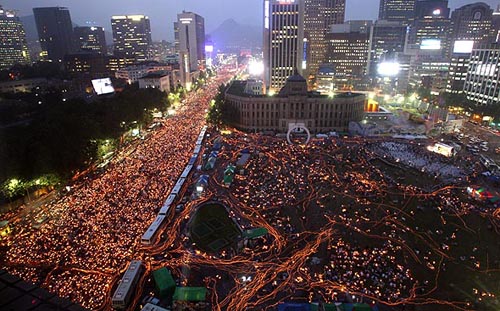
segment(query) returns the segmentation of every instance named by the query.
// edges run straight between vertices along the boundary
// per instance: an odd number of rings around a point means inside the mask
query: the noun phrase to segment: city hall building
[[[338,93],[333,96],[323,95],[316,92],[308,92],[306,80],[301,76],[297,74],[288,78],[287,82],[278,94],[271,96],[262,95],[262,92],[256,92],[256,82],[248,81],[233,81],[225,95],[226,103],[232,125],[240,129],[250,131],[273,131],[283,133],[289,131],[290,127],[296,124],[304,124],[311,133],[324,133],[334,131],[347,132],[350,121],[361,121],[364,114],[365,95],[356,93]]]

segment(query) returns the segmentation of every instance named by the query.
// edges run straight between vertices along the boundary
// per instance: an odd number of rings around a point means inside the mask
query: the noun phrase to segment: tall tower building
[[[264,0],[264,45],[265,80],[266,86],[270,92],[278,92],[284,85],[288,78],[298,71],[299,74],[303,74],[303,70],[307,69],[306,56],[306,47],[307,43],[304,37],[304,0]]]
[[[493,13],[492,18],[492,28],[491,41],[494,42],[500,42],[500,4],[499,4],[496,9]]]
[[[416,4],[416,15],[414,20],[410,27],[409,39],[408,42],[410,47],[417,48],[424,50],[439,50],[443,56],[449,55],[450,49],[450,43],[451,21],[449,17],[450,13],[450,9],[448,7],[448,0],[418,0]]]
[[[371,25],[371,21],[357,21],[354,23],[346,23],[333,26],[330,33],[326,35],[327,45],[326,62],[331,65],[334,71],[334,86],[339,89],[349,88],[363,89],[366,85],[366,76],[368,67],[369,55],[369,42]]]
[[[190,72],[205,68],[205,33],[204,18],[197,14],[190,12],[183,12],[177,15],[177,21],[174,25],[174,32],[176,29],[178,40],[178,46],[179,52],[183,54],[185,59],[187,56],[188,64],[188,68],[185,68]]]
[[[370,36],[370,58],[369,71],[370,75],[375,76],[377,73],[377,65],[384,61],[390,62],[396,60],[396,55],[404,52],[407,32],[407,27],[402,22],[382,20],[378,20],[373,24]]]
[[[480,2],[477,3],[465,5],[455,10],[451,15],[452,27],[452,40],[469,40],[473,41],[477,44],[483,44],[488,43],[491,35],[491,30],[493,10],[485,3]]]
[[[452,25],[450,41],[451,52],[450,65],[447,84],[446,91],[454,94],[463,92],[464,86],[466,80],[471,53],[474,47],[478,47],[489,43],[492,38],[492,24],[493,10],[485,3],[480,2],[463,6],[453,11],[451,18]]]
[[[464,87],[464,92],[468,99],[472,101],[477,105],[498,105],[500,102],[500,44],[496,43],[497,44],[485,45],[473,49],[470,57],[470,61]]]
[[[77,46],[77,49],[81,51],[105,54],[107,53],[107,49],[105,35],[103,27],[90,27],[87,26],[83,27],[74,27],[74,34]]]
[[[152,42],[151,35],[151,30],[149,17],[144,15],[129,15],[127,16],[112,16],[111,22],[113,35],[114,50],[114,54],[123,57],[132,57],[136,59],[136,61],[144,61],[149,59],[150,53],[150,47]]]
[[[25,64],[30,63],[30,57],[27,45],[25,33],[23,26],[21,22],[14,11],[3,9],[0,5],[0,69],[6,69],[18,63]]]
[[[325,36],[330,30],[331,25],[343,23],[345,18],[345,0],[305,0],[304,31],[306,40],[307,38],[307,61],[306,59],[307,68],[306,72],[313,78],[316,74],[320,65],[325,62],[325,54],[327,43],[326,45]]]
[[[61,63],[65,55],[74,52],[74,45],[73,28],[70,13],[67,7],[43,7],[41,8],[33,8],[40,44],[42,50],[41,58]]]
[[[381,20],[396,21],[408,25],[412,22],[415,16],[415,4],[416,0],[380,0],[379,15],[379,19]]]

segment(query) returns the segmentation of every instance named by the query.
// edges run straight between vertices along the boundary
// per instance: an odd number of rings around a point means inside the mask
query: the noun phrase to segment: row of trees
[[[207,115],[207,122],[217,128],[222,128],[226,125],[231,124],[235,121],[236,112],[232,110],[231,106],[226,103],[225,97],[225,93],[230,85],[221,84],[218,89],[218,92],[212,101],[209,108]]]
[[[409,94],[416,93],[420,99],[426,98],[437,104],[442,104],[447,107],[453,106],[454,107],[462,107],[467,111],[471,113],[482,115],[486,115],[494,117],[496,120],[500,119],[500,105],[478,105],[473,101],[469,100],[464,93],[456,94],[444,93],[438,96],[432,96],[429,88],[419,87],[419,88],[407,91]]]
[[[156,89],[139,89],[137,85],[131,85],[113,97],[101,99],[91,103],[78,99],[63,101],[62,93],[54,91],[43,95],[43,105],[19,102],[23,107],[22,112],[27,114],[28,118],[21,123],[0,127],[0,179],[3,183],[0,190],[4,198],[8,198],[18,195],[24,191],[20,185],[27,187],[33,187],[37,185],[31,181],[41,180],[43,176],[52,176],[50,180],[65,180],[73,175],[76,171],[85,169],[103,153],[103,143],[110,146],[117,145],[123,133],[129,129],[127,125],[132,124],[145,124],[151,120],[151,111],[155,109],[163,110],[167,108],[167,95]],[[12,120],[18,118],[19,108],[12,108],[12,101],[0,101],[0,107],[9,105],[8,114],[3,116],[4,120]]]

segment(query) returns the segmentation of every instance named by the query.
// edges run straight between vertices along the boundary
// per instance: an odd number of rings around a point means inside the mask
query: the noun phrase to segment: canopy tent
[[[231,164],[229,164],[225,170],[224,173],[224,182],[227,186],[228,185],[232,184],[233,180],[234,180],[235,166]]]
[[[159,293],[160,298],[164,298],[173,293],[175,289],[176,284],[170,272],[167,268],[163,267],[154,271],[153,272],[153,277],[155,282],[156,288]]]
[[[174,292],[173,299],[175,301],[204,301],[206,300],[207,290],[205,287],[177,287]]]
[[[268,230],[265,228],[256,228],[252,229],[249,229],[244,231],[243,234],[244,237],[250,239],[252,239],[264,236],[267,234],[268,234]]]

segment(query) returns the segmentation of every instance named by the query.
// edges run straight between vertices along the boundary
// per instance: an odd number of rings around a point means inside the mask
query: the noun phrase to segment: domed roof
[[[297,73],[293,75],[288,78],[287,81],[294,82],[306,82],[306,79],[299,74]]]

